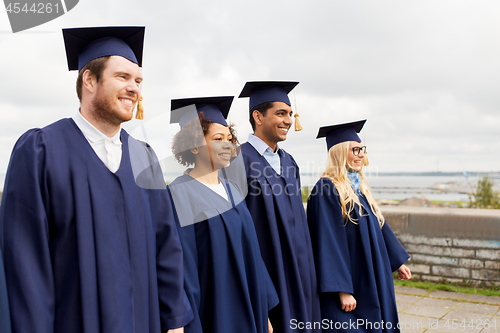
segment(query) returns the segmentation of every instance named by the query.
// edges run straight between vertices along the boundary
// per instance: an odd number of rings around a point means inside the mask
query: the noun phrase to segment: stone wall
[[[407,264],[412,270],[413,275],[425,280],[439,281],[444,278],[452,282],[470,281],[474,284],[491,283],[500,284],[500,210],[464,209],[431,208],[409,207],[398,206],[394,207],[382,206],[382,211],[387,221],[411,256]]]

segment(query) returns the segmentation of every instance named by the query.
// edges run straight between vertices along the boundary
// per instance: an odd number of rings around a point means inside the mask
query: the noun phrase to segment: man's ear
[[[253,118],[256,125],[262,125],[263,120],[263,116],[261,112],[257,110],[253,110],[252,115]]]
[[[94,93],[95,91],[97,82],[96,79],[95,75],[93,75],[88,69],[83,73],[82,78],[82,83],[83,89],[85,89],[91,93]]]
[[[191,151],[191,152],[196,155],[197,153],[198,155],[198,148],[193,148],[189,150]]]

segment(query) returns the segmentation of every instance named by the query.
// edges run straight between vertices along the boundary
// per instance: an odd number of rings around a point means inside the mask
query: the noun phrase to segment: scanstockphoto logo
[[[13,33],[14,33],[29,29],[45,23],[65,14],[76,6],[79,0],[28,0],[4,0],[5,6]]]

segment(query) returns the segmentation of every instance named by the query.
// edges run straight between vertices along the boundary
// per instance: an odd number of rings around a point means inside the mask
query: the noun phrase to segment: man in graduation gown
[[[69,69],[78,69],[77,91],[81,104],[79,112],[72,118],[63,119],[43,128],[30,130],[21,136],[14,148],[7,173],[0,213],[1,247],[3,251],[13,332],[45,332],[132,333],[179,331],[192,319],[192,312],[183,289],[182,252],[170,202],[155,155],[150,146],[134,139],[120,128],[121,123],[130,120],[140,95],[142,52],[144,27],[71,28],[63,30]],[[150,162],[145,170],[133,170],[132,164],[137,159]]]
[[[293,113],[291,108],[288,94],[299,82],[247,82],[239,97],[250,97],[250,121],[254,131],[249,137],[248,141],[241,146],[247,176],[248,190],[246,201],[255,225],[263,258],[277,291],[280,302],[270,313],[270,320],[275,332],[320,332],[320,308],[311,242],[301,195],[299,169],[293,157],[278,146],[278,142],[285,140],[287,133],[293,122],[291,117]]]

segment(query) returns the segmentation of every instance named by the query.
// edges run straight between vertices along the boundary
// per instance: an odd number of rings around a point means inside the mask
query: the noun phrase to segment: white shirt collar
[[[266,151],[271,153],[275,153],[274,152],[271,147],[270,147],[260,138],[251,133],[250,133],[248,137],[247,142],[251,144],[257,151],[262,157]],[[277,146],[276,153],[278,153],[279,149],[280,149],[278,145]]]
[[[121,144],[120,136],[121,128],[113,137],[109,137],[102,133],[87,120],[82,116],[80,112],[79,112],[74,116],[72,118],[76,124],[90,143],[94,143],[107,140],[108,139],[116,144]]]

